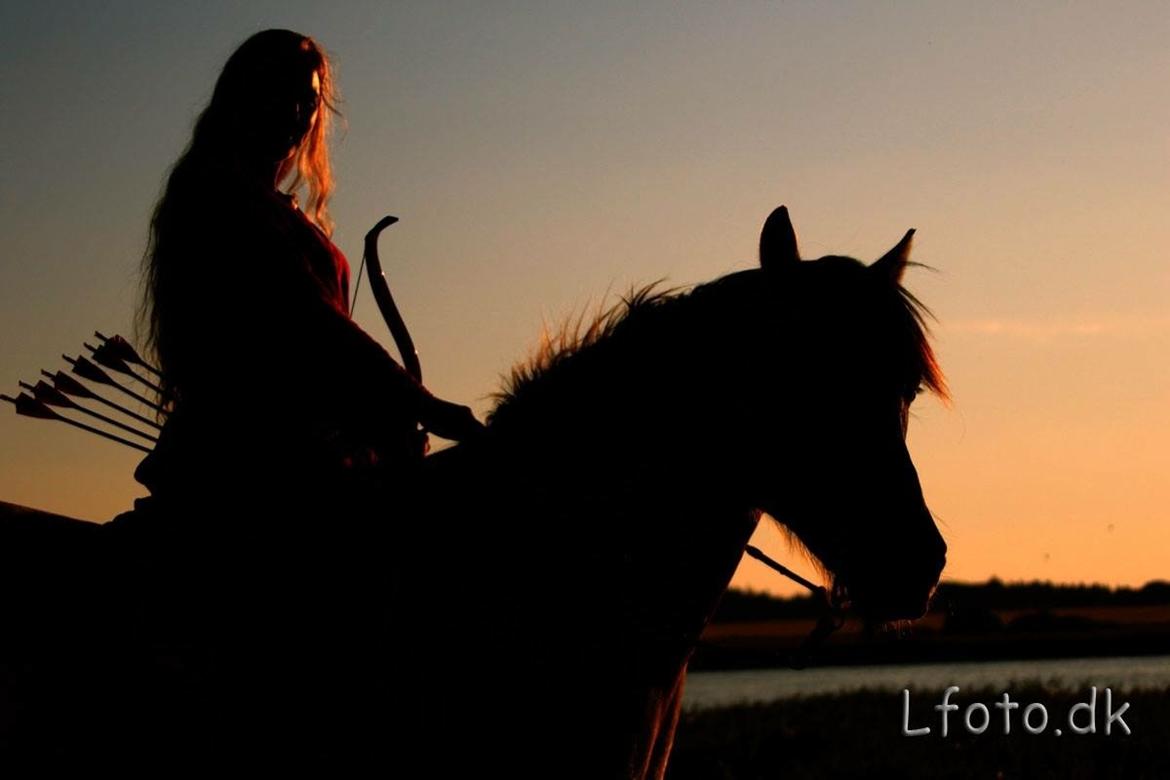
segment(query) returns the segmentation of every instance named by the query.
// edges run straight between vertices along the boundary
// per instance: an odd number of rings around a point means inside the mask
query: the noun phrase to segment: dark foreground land
[[[1126,701],[1130,706],[1123,716],[1132,733],[1128,737],[1116,723],[1108,736],[1104,734],[1105,711],[1102,691],[1098,691],[1095,735],[1076,735],[1068,727],[1068,713],[1073,705],[1088,698],[1088,691],[1053,690],[1037,685],[1013,687],[1008,693],[1022,708],[1012,711],[1011,733],[1003,734],[1003,711],[992,706],[1002,698],[1003,690],[965,689],[951,698],[961,709],[950,713],[948,737],[940,737],[940,713],[932,708],[941,702],[942,691],[917,692],[910,698],[910,729],[931,726],[930,736],[902,737],[903,702],[901,694],[882,691],[794,698],[770,704],[684,712],[667,780],[778,780],[782,778],[867,777],[904,778],[1170,778],[1170,689],[1114,694],[1114,712]],[[973,702],[985,703],[992,718],[982,735],[970,735],[963,726],[964,709]],[[1038,735],[1024,731],[1021,711],[1031,702],[1041,702],[1048,712],[1048,727]],[[1039,725],[1038,712],[1033,715],[1033,725]],[[1079,712],[1078,724],[1088,716]]]

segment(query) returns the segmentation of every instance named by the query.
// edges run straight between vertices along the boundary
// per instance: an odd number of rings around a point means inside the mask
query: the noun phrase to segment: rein
[[[840,629],[845,624],[845,614],[848,604],[843,590],[834,586],[832,592],[813,583],[767,555],[758,548],[749,544],[745,549],[746,553],[775,571],[801,585],[818,597],[821,610],[814,628],[792,655],[789,665],[795,669],[805,668],[813,654],[833,632]]]

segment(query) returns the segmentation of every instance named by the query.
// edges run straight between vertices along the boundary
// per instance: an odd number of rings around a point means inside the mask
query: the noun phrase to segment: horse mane
[[[663,279],[640,287],[633,287],[614,304],[606,308],[603,302],[590,314],[588,306],[575,316],[569,315],[551,330],[546,326],[541,334],[539,343],[526,358],[513,366],[500,391],[492,394],[497,403],[488,419],[494,418],[522,400],[534,386],[544,382],[564,364],[572,362],[583,352],[613,338],[619,330],[623,330],[689,293],[676,288],[662,288]]]
[[[536,348],[523,360],[514,365],[503,381],[503,388],[491,395],[497,403],[487,416],[489,425],[511,417],[532,400],[557,386],[573,382],[569,377],[582,362],[601,353],[619,354],[615,348],[625,337],[655,325],[675,326],[666,329],[678,331],[679,317],[686,317],[700,300],[708,300],[714,292],[733,286],[729,282],[761,271],[753,269],[734,273],[690,288],[663,288],[663,279],[631,290],[608,308],[602,303],[590,313],[588,307],[564,319],[555,328],[545,329]],[[906,288],[898,283],[896,299],[903,326],[908,374],[945,403],[950,399],[947,383],[930,343],[930,321],[934,319],[932,312]]]

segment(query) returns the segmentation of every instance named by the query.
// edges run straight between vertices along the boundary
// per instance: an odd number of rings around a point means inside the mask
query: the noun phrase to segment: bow
[[[363,257],[354,291],[350,312],[351,317],[360,287],[362,268],[367,271],[372,292],[384,320],[387,325],[399,351],[405,368],[417,382],[422,383],[421,365],[413,341],[391,293],[378,253],[378,238],[383,230],[397,222],[399,218],[392,216],[386,216],[375,225],[365,236]]]

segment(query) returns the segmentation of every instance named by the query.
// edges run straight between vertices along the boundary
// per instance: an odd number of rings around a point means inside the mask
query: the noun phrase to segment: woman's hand
[[[443,438],[455,441],[468,441],[482,436],[487,429],[474,415],[469,407],[453,403],[432,397],[423,412],[422,425],[429,431]]]

